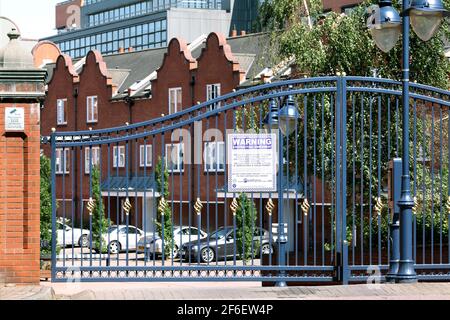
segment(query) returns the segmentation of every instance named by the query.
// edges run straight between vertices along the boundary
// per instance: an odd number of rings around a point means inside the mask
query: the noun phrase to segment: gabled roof
[[[107,67],[108,76],[112,78],[112,83],[118,87],[112,98],[115,100],[121,100],[130,95],[134,98],[150,97],[151,93],[151,82],[155,79],[157,70],[162,66],[168,47],[164,47],[154,49],[105,55],[103,59]],[[258,33],[228,38],[227,37],[226,42],[231,50],[232,55],[239,64],[239,68],[244,72],[246,80],[240,86],[244,86],[256,84],[262,80],[260,76],[261,72],[266,69],[271,70],[270,62],[266,56],[268,44],[270,41],[270,34],[266,33]],[[187,46],[188,52],[193,59],[197,60],[201,55],[203,50],[206,46],[207,36],[203,35]],[[77,59],[73,63],[77,73],[81,73],[85,63],[85,59]],[[50,81],[54,72],[55,64],[49,64],[44,67],[48,72],[48,77],[47,81]],[[287,69],[283,69],[283,74],[289,70],[288,64]]]
[[[151,49],[140,51],[109,55],[105,56],[104,60],[107,65],[109,70],[118,68],[121,69],[129,70],[129,75],[121,85],[117,83],[115,84],[119,86],[118,93],[123,93],[127,91],[129,87],[145,78],[161,66],[166,48]]]

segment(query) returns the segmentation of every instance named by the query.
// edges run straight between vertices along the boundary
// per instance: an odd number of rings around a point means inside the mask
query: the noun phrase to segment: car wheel
[[[207,263],[209,263],[213,261],[215,257],[215,253],[213,249],[209,248],[203,248],[201,252],[201,258],[202,262]]]
[[[82,235],[79,240],[79,246],[85,248],[89,246],[89,239],[88,235]]]
[[[260,256],[264,255],[268,255],[272,253],[273,253],[273,251],[272,246],[268,243],[264,244],[263,244],[261,248],[260,255]]]
[[[111,243],[110,241],[109,247],[108,245],[109,251],[112,254],[118,254],[121,250],[121,246],[119,242],[117,241],[112,241]]]

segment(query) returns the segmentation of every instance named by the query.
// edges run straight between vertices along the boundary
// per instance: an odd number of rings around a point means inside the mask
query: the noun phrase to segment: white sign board
[[[228,179],[228,192],[232,193],[239,192],[277,192],[277,136],[275,133],[267,134],[257,134],[233,133],[227,135],[227,160],[229,172]]]
[[[9,108],[5,108],[5,131],[24,131],[25,129],[25,125],[24,108],[12,107],[7,107]]]

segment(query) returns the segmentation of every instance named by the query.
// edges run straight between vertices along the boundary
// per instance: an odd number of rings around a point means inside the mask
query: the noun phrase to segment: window
[[[182,88],[172,88],[170,89],[169,90],[169,114],[172,114],[181,111],[182,107]]]
[[[190,228],[190,234],[196,236],[200,235],[199,230],[195,228]],[[189,229],[188,230],[189,232]]]
[[[91,97],[87,97],[87,122],[90,123],[96,123],[98,120],[98,100],[97,96],[89,96]]]
[[[207,94],[206,96],[208,101],[218,98],[221,94],[221,85],[219,84],[210,84],[208,85],[207,86]],[[219,102],[210,106],[210,110],[213,110],[221,106]]]
[[[224,172],[225,168],[225,142],[206,142],[205,145],[204,155],[205,167],[205,171],[220,172]]]
[[[56,174],[69,174],[69,165],[70,161],[69,156],[69,149],[56,149],[56,162],[55,166],[56,166],[55,170]]]
[[[95,166],[99,166],[100,162],[100,148],[98,147],[91,147],[93,148],[89,148],[85,149],[85,173],[87,174],[91,173],[90,172],[91,163],[90,158],[92,152],[92,168]]]
[[[125,167],[125,146],[115,146],[113,149],[113,164],[114,168],[118,168],[117,167],[121,168]]]
[[[57,125],[63,125],[67,124],[66,111],[67,99],[58,99],[57,102]]]
[[[141,145],[140,148],[140,166],[143,167],[151,167],[152,165],[152,145]]]
[[[168,171],[175,172],[183,172],[184,168],[184,145],[182,144],[167,144],[166,147],[166,164]]]

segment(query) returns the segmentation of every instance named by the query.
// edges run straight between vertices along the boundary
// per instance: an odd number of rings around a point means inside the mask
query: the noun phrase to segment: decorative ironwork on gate
[[[49,139],[51,145],[47,150],[52,162],[53,232],[52,281],[182,281],[351,282],[367,281],[377,266],[382,280],[387,270],[391,251],[390,232],[393,210],[389,203],[388,187],[389,161],[401,154],[401,82],[376,78],[338,76],[334,77],[308,78],[268,84],[237,91],[161,118],[117,128],[71,132],[54,132]],[[419,279],[450,279],[450,264],[448,228],[449,212],[450,92],[418,84],[411,84],[411,120],[412,190],[415,198],[414,217],[414,256]],[[279,115],[283,106],[293,101],[300,115],[287,135],[277,130],[279,155],[277,175],[277,192],[260,192],[230,193],[228,184],[227,132],[276,132],[264,125],[267,114]]]

